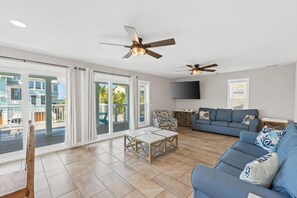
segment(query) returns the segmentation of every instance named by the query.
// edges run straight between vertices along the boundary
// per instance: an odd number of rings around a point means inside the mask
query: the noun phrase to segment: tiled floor
[[[36,198],[49,198],[53,197],[70,198],[90,197],[97,198],[123,197],[128,198],[155,197],[159,198],[176,197],[187,198],[193,196],[190,178],[192,169],[198,162],[211,167],[216,163],[222,153],[235,142],[237,138],[209,133],[195,132],[188,128],[180,128],[179,143],[179,150],[160,157],[151,164],[141,158],[130,152],[124,152],[123,145],[123,138],[118,138],[111,140],[104,141],[82,147],[50,154],[36,158],[35,173],[35,188]],[[13,163],[0,165],[0,174],[6,173],[15,170],[19,170],[21,166],[21,162],[15,162]]]

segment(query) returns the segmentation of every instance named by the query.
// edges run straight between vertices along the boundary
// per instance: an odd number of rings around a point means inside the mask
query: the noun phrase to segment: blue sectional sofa
[[[224,134],[234,136],[239,136],[240,132],[244,130],[247,131],[257,132],[258,127],[260,123],[259,117],[259,113],[257,109],[238,110],[224,109],[199,108],[198,114],[192,115],[191,119],[191,126],[193,130],[205,131],[210,132]],[[243,120],[246,115],[254,115],[255,119],[251,120],[250,125],[241,124]],[[199,111],[208,111],[210,113],[209,120],[201,119],[199,118]]]
[[[233,145],[228,151],[223,154],[218,163],[214,169],[209,168],[202,165],[198,165],[193,169],[192,176],[192,184],[194,188],[194,198],[222,198],[226,197],[231,198],[247,198],[248,194],[251,193],[266,198],[270,198],[293,197],[297,197],[297,134],[296,123],[292,123],[288,127],[285,134],[280,141],[277,150],[279,162],[279,169],[270,188],[266,188],[243,181],[239,179],[240,174],[244,168],[246,164],[261,156],[267,154],[267,151],[255,145],[255,140],[258,134],[256,133],[244,131],[240,133],[240,140]]]

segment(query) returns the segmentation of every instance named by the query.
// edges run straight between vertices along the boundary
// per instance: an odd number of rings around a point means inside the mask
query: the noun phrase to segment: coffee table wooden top
[[[130,131],[124,132],[124,135],[134,138],[139,137],[137,136],[141,136],[147,134],[147,132],[140,130],[133,130],[135,131]]]
[[[162,131],[158,131],[154,132],[154,134],[162,136],[168,138],[173,137],[178,135],[178,133],[176,132],[165,130],[160,130]]]

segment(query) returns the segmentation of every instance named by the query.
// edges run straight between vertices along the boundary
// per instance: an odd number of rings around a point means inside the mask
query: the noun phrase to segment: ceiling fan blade
[[[131,54],[130,50],[123,58],[124,59],[130,58],[132,54]]]
[[[128,26],[124,26],[125,29],[130,38],[131,38],[132,42],[134,42],[134,41],[138,43],[140,43],[139,40],[139,38],[136,32],[136,29],[134,27]]]
[[[159,54],[150,50],[146,49],[146,54],[147,54],[153,57],[158,59],[162,57],[163,56]]]
[[[219,65],[215,64],[210,64],[212,65],[208,65],[200,68],[202,69],[214,67],[217,67]]]
[[[186,65],[186,66],[191,68],[192,69],[195,67],[191,65]]]
[[[103,42],[99,42],[99,44],[107,45],[120,46],[130,48],[131,46],[121,44],[107,43]]]
[[[209,69],[205,69],[200,71],[211,72],[215,72],[216,70]]]
[[[172,39],[168,39],[154,42],[148,43],[144,45],[145,48],[149,48],[158,47],[171,45],[175,45],[175,41],[174,38],[170,38]]]

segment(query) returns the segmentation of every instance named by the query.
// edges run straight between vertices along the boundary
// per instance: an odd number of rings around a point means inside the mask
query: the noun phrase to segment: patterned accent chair
[[[178,123],[177,125],[177,120],[174,118],[170,118],[170,112],[167,110],[155,110],[153,113],[153,126],[161,129],[173,131],[177,131]]]

